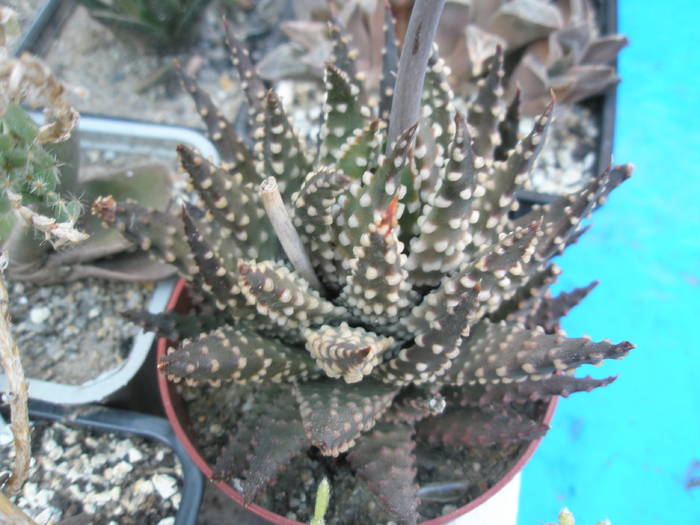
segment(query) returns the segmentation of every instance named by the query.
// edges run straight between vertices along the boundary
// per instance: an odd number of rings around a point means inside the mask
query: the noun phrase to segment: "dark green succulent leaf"
[[[458,385],[490,382],[494,383],[544,379],[556,372],[562,372],[574,369],[583,364],[596,364],[606,359],[618,359],[624,357],[634,346],[628,342],[614,344],[608,340],[594,342],[587,338],[568,338],[559,334],[546,334],[541,327],[530,330],[521,325],[503,322],[493,323],[483,320],[472,328],[470,336],[462,341],[459,356],[445,377],[445,382]]]
[[[543,219],[545,234],[538,244],[535,255],[539,259],[543,260],[548,259],[561,252],[570,244],[578,229],[582,219],[586,218],[607,199],[610,192],[630,177],[632,169],[630,165],[620,165],[608,170],[599,176],[593,178],[580,190],[573,194],[560,197],[550,204],[536,208],[517,220],[518,224],[538,218]]]
[[[269,261],[249,262],[242,261],[239,265],[240,282],[242,290],[250,305],[254,305],[260,315],[267,316],[272,322],[290,329],[300,329],[312,326],[319,326],[330,320],[343,318],[346,313],[345,309],[334,304],[320,296],[318,292],[310,287],[308,282],[282,264]]]
[[[225,259],[227,266],[238,257],[259,258],[274,257],[278,252],[278,243],[260,201],[257,189],[253,184],[244,182],[243,177],[234,175],[208,161],[189,147],[181,145],[177,149],[183,167],[188,174],[191,183],[202,199],[205,212],[201,214],[201,222],[207,223],[211,222],[210,216],[218,223],[206,237],[217,246],[226,238],[230,238],[229,244],[231,248],[225,252],[227,256],[232,249],[232,256]]]
[[[525,321],[525,325],[529,328],[540,326],[544,329],[546,333],[555,333],[560,331],[559,321],[574,307],[580,303],[597,285],[599,281],[594,281],[587,286],[574,289],[570,292],[562,292],[555,297],[548,296],[544,297],[535,311],[532,311]]]
[[[288,346],[276,340],[262,337],[250,329],[225,326],[191,340],[184,341],[179,349],[169,351],[159,364],[159,368],[172,380],[185,380],[189,385],[207,381],[215,385],[223,381],[230,381],[243,384],[251,382],[258,383],[292,382],[304,379],[317,372],[316,366],[306,352]]]
[[[340,298],[357,318],[373,326],[378,327],[398,321],[400,314],[417,301],[418,296],[412,289],[408,279],[408,273],[404,268],[406,257],[403,253],[403,244],[398,239],[396,233],[397,223],[396,216],[397,198],[395,198],[379,221],[369,225],[368,231],[361,236],[359,244],[353,248],[354,259],[349,262],[350,275]]]
[[[473,408],[456,408],[450,409],[438,416],[425,419],[417,426],[418,435],[432,444],[439,444],[455,447],[485,447],[498,444],[503,444],[540,438],[547,432],[548,426],[540,422],[529,419],[512,409],[503,406],[500,410],[492,410]]]
[[[236,36],[231,26],[225,21],[226,43],[229,49],[232,63],[237,69],[241,82],[241,86],[245,92],[252,118],[254,119],[256,115],[263,112],[263,102],[267,91],[250,58],[248,49],[244,47]]]
[[[360,182],[365,172],[375,170],[376,166],[370,164],[375,160],[382,145],[383,139],[382,131],[386,124],[378,119],[373,119],[362,128],[354,130],[353,136],[349,137],[347,141],[340,149],[340,153],[337,165],[340,170],[353,180]]]
[[[146,331],[155,332],[158,337],[163,337],[171,341],[175,341],[186,338],[193,338],[203,333],[211,331],[225,324],[225,320],[222,316],[193,314],[182,314],[174,312],[165,312],[157,314],[142,310],[140,311],[128,311],[120,313],[123,317],[141,327]]]
[[[399,422],[393,423],[381,422],[370,432],[362,437],[348,455],[348,459],[360,478],[365,480],[368,487],[383,506],[404,525],[414,525],[419,517],[417,510],[418,502],[418,486],[415,481],[416,469],[416,461],[414,453],[413,428],[409,425]]]
[[[500,142],[494,153],[494,159],[498,161],[505,161],[508,157],[511,150],[517,145],[519,138],[520,112],[521,92],[518,87],[512,100],[507,109],[504,120],[498,126],[498,131],[500,138]]]
[[[421,199],[420,189],[419,185],[420,181],[420,176],[416,164],[414,151],[409,150],[407,162],[401,171],[398,176],[402,190],[405,191],[404,196],[398,204],[398,209],[397,214],[399,218],[399,238],[403,243],[408,245],[413,237],[420,234],[420,229],[418,225],[418,221],[423,211],[424,203]]]
[[[342,158],[344,153],[341,148],[347,141],[353,137],[355,130],[364,128],[371,113],[368,107],[362,105],[358,98],[360,87],[351,80],[348,75],[333,65],[329,63],[326,67],[324,81],[325,85],[324,118],[320,133],[320,159],[323,164],[332,164]]]
[[[275,92],[270,89],[263,100],[262,111],[257,114],[254,125],[253,137],[255,141],[255,150],[261,159],[258,163],[257,169],[259,173],[264,173],[276,177],[284,201],[289,202],[290,198],[301,186],[306,176],[312,169],[311,163],[307,157],[306,146],[296,134],[285,112],[281,102]]]
[[[258,316],[255,308],[247,304],[245,299],[241,292],[238,275],[227,270],[222,259],[198,231],[189,214],[184,209],[182,215],[185,234],[198,270],[197,274],[201,281],[200,289],[215,298],[215,305],[218,310],[229,310],[234,319],[238,321],[245,319],[253,320]]]
[[[332,52],[329,60],[331,64],[344,73],[361,90],[356,94],[359,99],[365,98],[362,91],[364,76],[357,73],[357,63],[358,51],[351,47],[351,37],[340,28],[340,26],[334,23],[329,23],[328,28],[329,36],[332,42]]]
[[[182,277],[189,280],[197,273],[197,268],[185,238],[183,226],[180,219],[169,213],[144,207],[133,201],[129,200],[118,202],[110,197],[100,197],[92,204],[92,213],[102,219],[105,224],[115,228],[127,239],[155,256],[158,260],[174,265]]]
[[[342,210],[336,221],[338,232],[339,248],[349,262],[352,257],[352,248],[360,243],[360,238],[368,229],[370,224],[378,220],[385,212],[396,195],[401,193],[399,175],[406,164],[413,137],[416,129],[416,124],[402,133],[391,150],[391,154],[384,158],[379,167],[374,173],[367,171],[362,178],[363,185],[354,194],[351,186],[351,195],[344,201]]]
[[[240,182],[258,184],[262,179],[260,174],[256,172],[253,157],[244,142],[238,135],[229,121],[221,114],[209,95],[198,84],[194,78],[184,72],[178,64],[177,69],[184,87],[191,95],[197,107],[198,112],[207,127],[209,137],[214,143],[221,159],[221,168],[230,173]]]
[[[350,384],[325,378],[298,384],[296,390],[296,396],[299,403],[302,420],[306,434],[313,444],[319,448],[323,455],[336,456],[352,447],[360,434],[372,428],[391,403],[398,390],[395,386],[390,385],[368,378],[359,383]]]
[[[504,73],[503,56],[503,51],[499,45],[495,55],[487,61],[487,76],[477,82],[477,93],[474,101],[470,104],[467,118],[467,122],[472,126],[473,148],[476,155],[487,160],[492,160],[494,156],[494,149],[500,145],[500,137],[498,133],[498,127],[505,117],[502,99],[504,91],[503,82]]]
[[[470,227],[473,216],[470,212],[476,183],[473,153],[471,149],[471,140],[463,117],[458,113],[455,118],[455,132],[449,153],[449,158],[445,166],[443,178],[435,195],[422,209],[422,214],[417,222],[418,235],[413,237],[410,244],[410,254],[407,263],[412,282],[418,285],[438,285],[442,276],[457,268],[466,256],[465,249],[471,240]]]
[[[318,365],[331,378],[342,378],[347,383],[357,383],[370,373],[374,367],[382,361],[384,352],[394,343],[394,339],[379,336],[360,327],[351,328],[347,323],[342,323],[337,327],[325,325],[317,329],[304,329],[304,335],[307,349]]]
[[[270,410],[276,412],[279,407],[286,412],[281,420],[288,420],[290,414],[298,414],[298,410],[289,384],[281,383],[262,386],[252,384],[247,387],[234,386],[241,395],[247,395],[249,400],[237,416],[235,425],[228,434],[228,443],[224,445],[216,460],[212,474],[212,480],[229,482],[236,477],[241,477],[248,467],[249,461],[253,456],[253,441],[255,433],[260,426],[262,416]],[[211,412],[215,413],[230,410],[230,408],[212,402]],[[224,384],[221,388],[227,388]]]
[[[472,320],[469,314],[474,307],[479,293],[478,285],[459,298],[457,305],[453,308],[445,308],[443,315],[431,321],[429,330],[416,334],[413,345],[402,349],[395,357],[379,367],[376,375],[384,381],[394,384],[404,385],[409,383],[418,384],[439,382],[439,378],[447,372],[461,351],[462,338],[468,336]]]
[[[528,379],[521,381],[509,383],[464,385],[458,388],[451,389],[445,394],[451,406],[463,406],[482,407],[540,401],[546,401],[553,396],[567,397],[572,393],[585,391],[589,392],[596,388],[607,386],[616,380],[615,376],[599,379],[595,379],[589,376],[580,378],[564,375],[555,375],[536,381]]]
[[[336,252],[336,242],[333,236],[332,224],[335,216],[335,209],[338,196],[344,192],[350,184],[350,180],[342,171],[329,167],[322,167],[307,174],[300,190],[292,196],[293,208],[293,223],[307,249],[312,263],[322,281],[327,284],[333,284],[338,282],[338,273],[340,262]]]
[[[433,53],[428,62],[428,68],[426,72],[423,90],[423,124],[430,127],[431,134],[438,148],[437,157],[442,158],[446,157],[455,134],[455,108],[453,104],[454,96],[445,73],[446,66],[443,60]]]
[[[503,301],[499,307],[489,315],[489,319],[494,322],[505,320],[514,323],[526,324],[528,319],[535,313],[546,296],[550,287],[557,279],[561,273],[561,269],[554,263],[550,264],[539,266],[526,281],[522,283],[514,295],[506,301]]]
[[[394,87],[398,69],[399,54],[395,28],[395,22],[390,8],[387,4],[384,9],[384,22],[383,26],[384,38],[384,45],[382,49],[382,74],[379,86],[379,116],[383,121],[388,122],[390,114]]]
[[[463,263],[457,271],[443,279],[439,286],[425,296],[422,302],[412,310],[410,314],[402,319],[402,324],[414,333],[423,333],[430,329],[435,319],[441,318],[448,309],[455,307],[463,295],[479,285],[478,305],[470,314],[471,320],[477,320],[487,312],[496,311],[502,302],[512,297],[517,288],[516,284],[520,283],[526,274],[525,270],[530,263],[538,233],[538,224],[534,224],[527,228],[519,228],[509,235],[503,235],[498,244],[486,250],[473,262]]]
[[[477,177],[480,184],[486,191],[477,202],[475,208],[478,212],[478,218],[472,227],[475,232],[468,250],[472,254],[484,248],[484,244],[492,242],[501,234],[508,231],[512,228],[511,222],[508,216],[511,211],[517,210],[518,205],[515,195],[516,188],[522,185],[528,175],[539,152],[543,146],[552,116],[553,104],[550,104],[543,114],[538,117],[530,133],[517,144],[509,153],[506,161],[496,161],[486,164],[478,173]]]

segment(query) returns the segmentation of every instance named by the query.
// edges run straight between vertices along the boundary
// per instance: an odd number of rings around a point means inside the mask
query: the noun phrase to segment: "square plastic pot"
[[[28,377],[30,398],[60,404],[79,404],[107,402],[123,407],[153,412],[160,408],[152,395],[147,395],[156,391],[155,378],[151,367],[144,368],[149,356],[153,359],[151,351],[155,337],[153,333],[141,331],[136,336],[131,350],[122,364],[80,385],[70,385]],[[211,143],[198,131],[176,126],[82,115],[79,123],[80,147],[92,150],[110,151],[116,154],[146,154],[152,158],[176,160],[176,145],[181,144],[190,145],[199,150],[201,154],[218,162],[218,153]],[[163,312],[176,282],[174,278],[158,282],[146,308],[153,313]],[[0,373],[0,389],[7,389],[7,381],[5,375]],[[33,114],[36,119],[42,118],[39,114]]]
[[[85,428],[98,431],[137,436],[160,442],[172,449],[181,465],[183,479],[180,504],[175,519],[175,525],[195,525],[204,489],[204,480],[199,470],[194,464],[165,419],[148,415],[98,406],[74,408],[64,407],[55,404],[38,401],[31,401],[29,407],[30,420],[46,420],[64,423],[68,426]]]

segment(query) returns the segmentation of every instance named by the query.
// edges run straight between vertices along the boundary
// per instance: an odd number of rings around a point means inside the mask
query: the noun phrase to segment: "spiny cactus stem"
[[[413,7],[399,61],[398,74],[392,102],[387,140],[387,155],[391,150],[394,142],[402,131],[413,125],[419,120],[421,96],[423,89],[425,74],[439,20],[446,0],[416,0]]]
[[[298,233],[293,225],[282,200],[278,185],[274,177],[268,177],[260,184],[259,189],[262,203],[274,230],[288,258],[301,277],[305,279],[311,287],[322,293],[324,292],[323,288],[315,273]]]

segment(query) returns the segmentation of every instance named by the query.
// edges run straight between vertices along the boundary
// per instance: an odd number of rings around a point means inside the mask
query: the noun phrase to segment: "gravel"
[[[32,422],[32,459],[29,478],[18,495],[11,500],[39,524],[53,523],[72,516],[85,515],[89,517],[89,523],[99,525],[172,525],[181,499],[182,473],[181,466],[170,448],[154,441],[110,433],[101,433],[80,427],[76,428],[55,422]],[[4,438],[0,444],[0,470],[9,471],[14,452],[6,437],[8,431],[6,426],[1,433]]]
[[[556,112],[554,120],[550,127],[547,139],[527,182],[527,188],[540,192],[560,195],[572,193],[582,188],[595,173],[599,124],[597,117],[586,107],[579,104],[569,107],[562,107]],[[529,133],[534,123],[534,119],[522,119],[520,129],[521,134]]]
[[[9,283],[10,311],[14,338],[19,346],[26,377],[55,381],[66,384],[76,385],[97,377],[102,373],[117,367],[124,361],[131,349],[134,336],[139,332],[139,328],[125,320],[120,313],[127,310],[142,308],[152,289],[152,285],[91,279],[83,281],[53,286],[40,286],[24,283]]]

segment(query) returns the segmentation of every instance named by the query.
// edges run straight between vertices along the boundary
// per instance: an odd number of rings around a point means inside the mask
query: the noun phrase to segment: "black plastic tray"
[[[46,420],[60,422],[70,426],[77,426],[105,432],[134,435],[158,441],[170,447],[176,455],[182,467],[183,480],[181,501],[175,519],[175,525],[192,525],[196,523],[204,488],[204,480],[202,474],[189,457],[175,435],[168,421],[164,418],[98,406],[83,406],[75,408],[69,408],[41,401],[30,401],[29,406],[30,420]],[[6,406],[3,412],[7,412]]]

